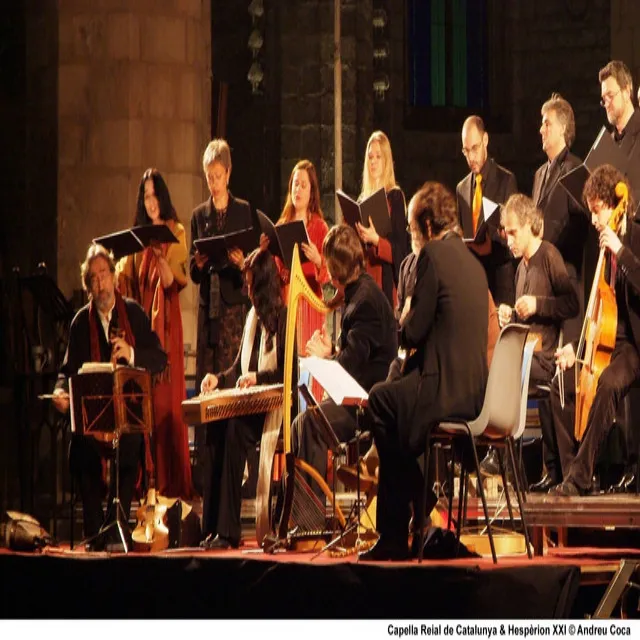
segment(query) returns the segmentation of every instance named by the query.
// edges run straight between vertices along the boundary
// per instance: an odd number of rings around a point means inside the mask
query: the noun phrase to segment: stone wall
[[[520,190],[530,194],[535,170],[546,159],[541,149],[539,132],[541,104],[556,90],[570,101],[576,114],[577,134],[574,151],[583,156],[589,149],[605,119],[599,106],[598,71],[610,58],[610,0],[595,0],[591,2],[558,2],[554,0],[542,0],[538,2],[489,2],[494,11],[501,11],[505,25],[505,57],[503,74],[491,79],[495,83],[510,83],[507,125],[504,131],[490,131],[490,153],[500,162],[515,172]],[[393,146],[397,177],[409,196],[427,179],[440,180],[453,189],[468,170],[461,152],[460,130],[465,115],[460,116],[457,130],[424,131],[407,129],[404,124],[406,85],[404,22],[406,16],[389,9],[390,67],[390,88],[385,99],[388,104],[377,109],[375,126],[388,131]]]
[[[619,59],[624,61],[630,69],[634,80],[634,86],[636,94],[640,81],[640,4],[629,0],[610,0],[611,6],[611,59]]]
[[[334,171],[335,164],[334,125],[334,0],[298,0],[280,12],[281,28],[281,116],[280,181],[281,203],[285,200],[290,171],[299,159],[307,158],[315,164],[320,182],[323,210],[328,219],[335,220]],[[341,26],[342,98],[342,187],[347,193],[359,194],[364,146],[371,129],[373,117],[371,83],[372,40],[371,29],[371,1],[346,0],[342,2]]]
[[[134,3],[123,0],[81,1],[59,3],[58,98],[58,280],[60,288],[68,296],[79,287],[78,267],[92,238],[132,225],[140,177],[147,167],[157,167],[164,176],[180,219],[188,229],[191,211],[207,194],[201,166],[202,152],[210,137],[211,64],[210,43],[210,4],[208,0],[177,0],[168,4],[144,0]],[[195,344],[194,286],[189,286],[182,294],[185,342]]]

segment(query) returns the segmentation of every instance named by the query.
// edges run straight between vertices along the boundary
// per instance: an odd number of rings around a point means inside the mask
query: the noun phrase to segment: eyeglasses
[[[462,152],[465,157],[467,157],[472,154],[475,155],[478,153],[482,145],[481,143],[476,143],[469,149],[468,149],[464,147],[462,148]]]
[[[607,104],[613,101],[613,100],[617,95],[621,93],[621,90],[619,90],[615,92],[610,92],[603,94],[600,101],[600,104],[603,108]]]

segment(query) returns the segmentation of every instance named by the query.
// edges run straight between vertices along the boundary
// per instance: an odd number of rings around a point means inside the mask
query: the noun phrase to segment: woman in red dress
[[[117,266],[118,288],[122,294],[139,302],[151,320],[151,325],[168,356],[167,368],[154,380],[153,395],[156,488],[165,496],[192,499],[193,493],[187,428],[182,419],[181,403],[186,396],[184,361],[183,332],[179,293],[186,285],[187,252],[184,226],[178,221],[166,183],[157,169],[146,169],[140,183],[134,225],[166,224],[171,230],[179,242],[148,247],[143,251],[122,259]]]
[[[316,295],[322,299],[322,286],[330,281],[322,251],[323,240],[329,231],[320,206],[320,193],[316,170],[312,162],[308,160],[300,160],[294,167],[290,176],[287,197],[282,213],[277,224],[282,224],[297,220],[304,222],[311,244],[302,244],[301,249],[309,261],[302,263],[302,269],[308,283]],[[297,328],[298,353],[304,356],[306,344],[316,330],[324,328],[325,316],[306,304],[298,309]],[[283,287],[283,298],[286,304],[288,300],[289,277],[291,265],[284,265],[280,259],[275,258]],[[322,392],[318,384],[314,382],[311,388],[312,393],[319,401]]]

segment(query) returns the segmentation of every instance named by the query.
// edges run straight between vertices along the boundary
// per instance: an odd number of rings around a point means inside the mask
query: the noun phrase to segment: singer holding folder
[[[191,219],[190,277],[199,288],[196,369],[196,389],[200,388],[202,380],[207,372],[224,370],[231,366],[239,347],[248,306],[248,300],[243,289],[244,283],[242,273],[244,257],[240,248],[228,251],[228,260],[214,262],[197,250],[194,243],[197,239],[227,234],[253,227],[250,204],[233,196],[228,189],[232,166],[229,145],[224,139],[214,139],[208,145],[203,155],[203,169],[211,197],[194,209]],[[216,491],[221,471],[221,455],[224,444],[220,430],[207,427],[204,448],[197,440],[198,454],[198,464],[203,466],[202,491],[205,498],[209,492]],[[204,509],[202,526],[204,534],[215,533],[217,524],[217,513]]]
[[[157,488],[162,495],[190,500],[193,496],[187,427],[182,420],[181,403],[186,397],[182,319],[179,295],[187,283],[186,269],[187,253],[184,227],[179,221],[166,184],[158,169],[145,170],[139,185],[134,226],[149,225],[166,225],[178,239],[177,243],[153,244],[142,251],[121,259],[116,266],[117,284],[120,293],[140,303],[151,320],[151,324],[168,356],[168,366],[156,379],[153,386],[155,466]]]
[[[289,180],[287,198],[277,225],[285,224],[297,220],[303,220],[311,243],[301,245],[301,251],[308,260],[302,263],[302,269],[307,281],[317,296],[322,297],[322,286],[329,281],[326,265],[322,252],[322,245],[328,230],[321,207],[319,185],[315,166],[308,160],[300,160],[293,168]],[[290,264],[285,264],[277,257],[276,261],[284,289],[284,299],[287,300]]]
[[[301,245],[301,252],[308,259],[302,263],[302,269],[308,283],[319,299],[323,297],[322,288],[329,280],[326,264],[322,251],[323,242],[328,232],[328,226],[325,221],[320,202],[320,192],[316,169],[311,161],[302,159],[294,167],[290,176],[286,201],[277,225],[289,223],[295,220],[303,220],[311,243]],[[321,329],[324,323],[324,315],[307,305],[300,312],[303,316],[300,321],[301,330],[299,343],[306,344],[316,330]],[[280,257],[275,257],[282,284],[284,301],[288,299],[290,264],[284,264]],[[313,381],[311,391],[315,397],[320,397],[321,389],[316,381]]]
[[[406,227],[406,205],[404,193],[396,183],[391,146],[388,137],[381,131],[376,131],[371,134],[366,147],[362,179],[362,190],[358,199],[359,203],[384,186],[391,224],[391,232],[385,238],[379,235],[372,220],[367,228],[357,223],[357,231],[366,248],[367,272],[382,289],[393,309],[397,304],[397,296],[398,277],[401,263],[410,252],[410,242]]]

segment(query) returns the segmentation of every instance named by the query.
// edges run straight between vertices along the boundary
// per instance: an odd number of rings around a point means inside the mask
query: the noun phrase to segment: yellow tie
[[[479,173],[476,177],[476,182],[472,208],[473,231],[474,237],[477,230],[478,225],[478,221],[481,213],[482,207],[482,190],[481,185],[482,177]]]

